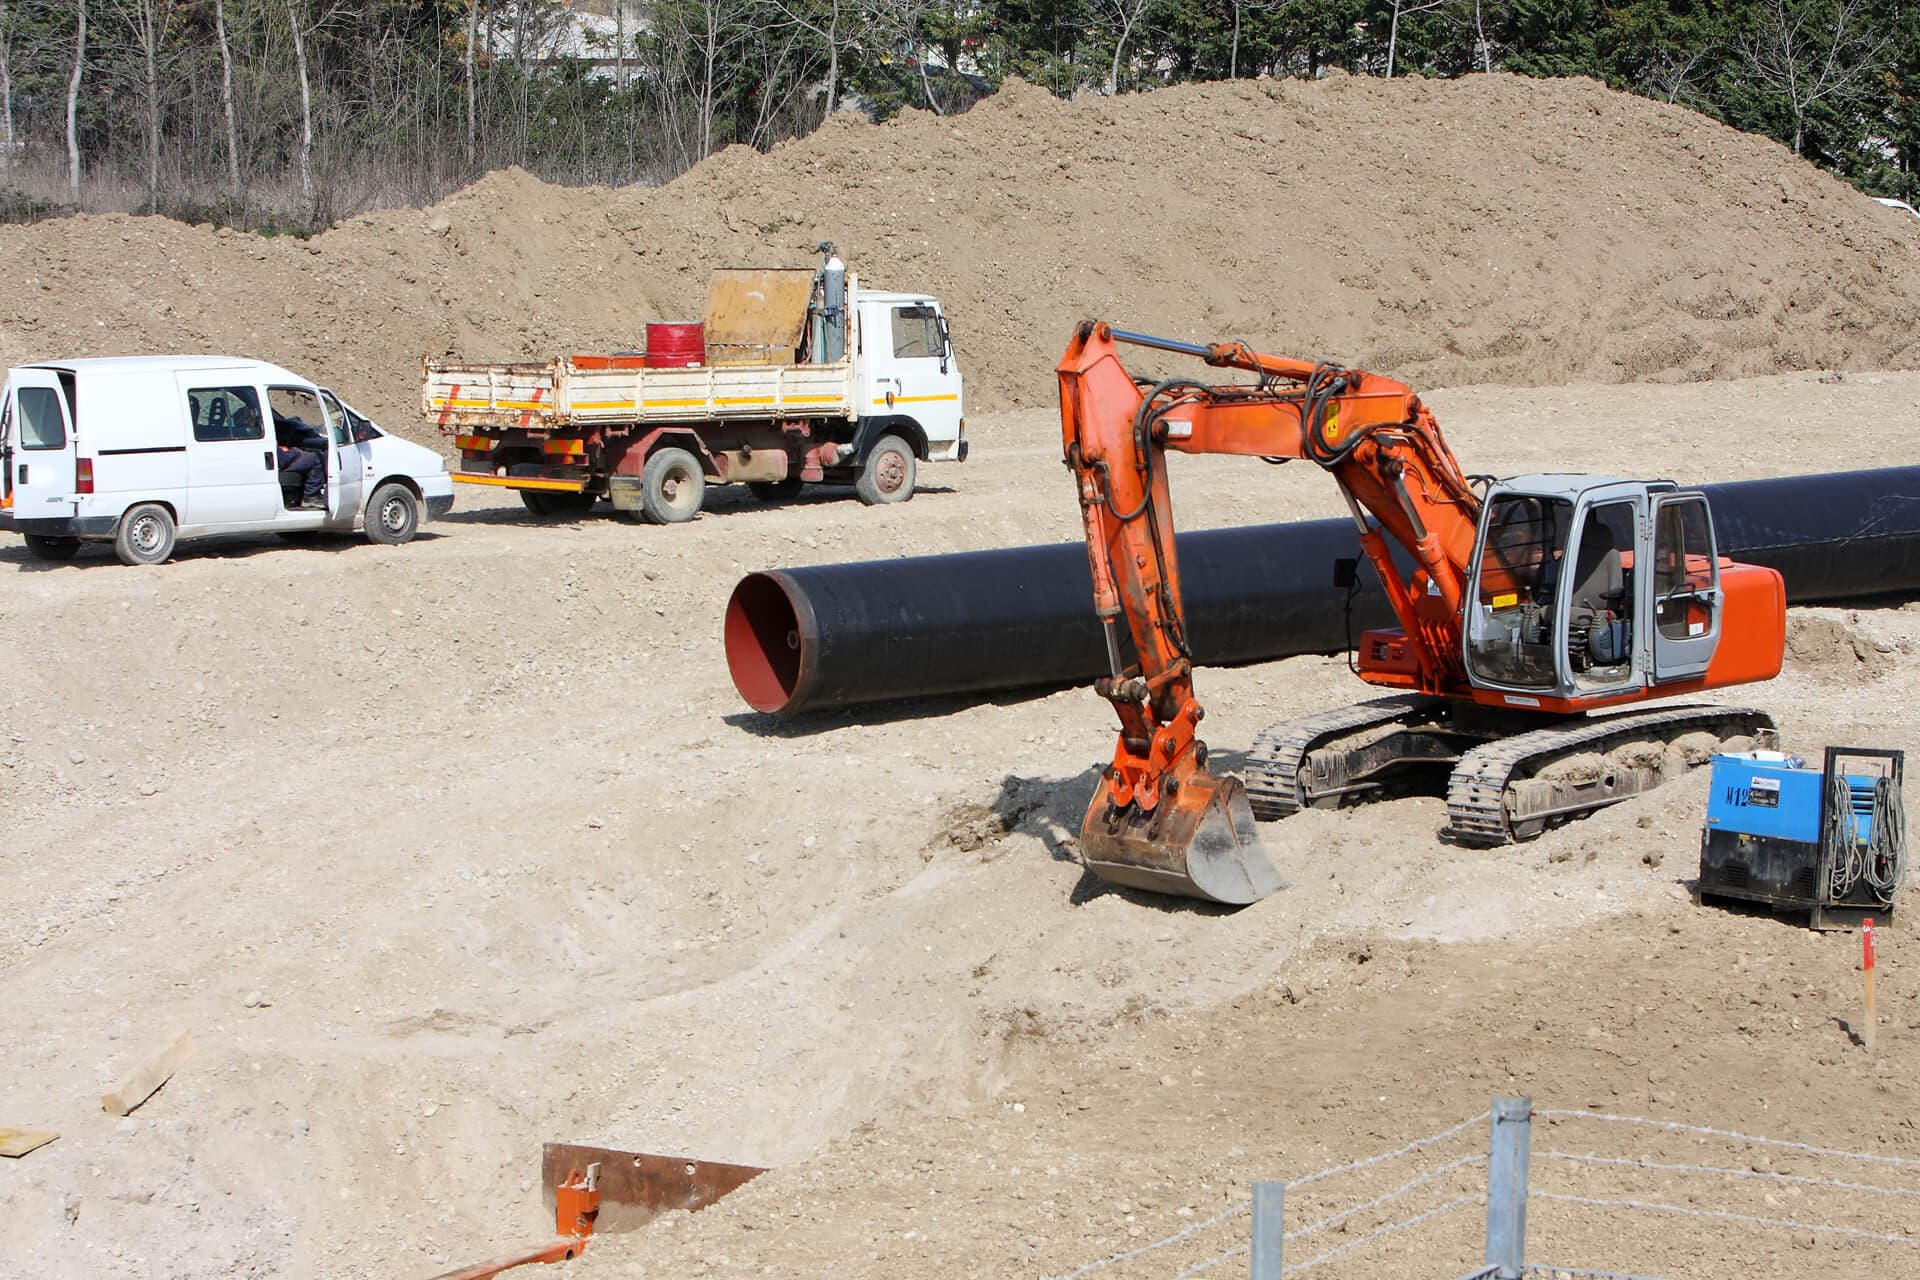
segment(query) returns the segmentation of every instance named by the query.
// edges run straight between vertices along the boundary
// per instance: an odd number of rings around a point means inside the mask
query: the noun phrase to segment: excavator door
[[[1706,498],[1701,493],[1682,491],[1656,495],[1652,500],[1650,573],[1645,585],[1650,594],[1652,677],[1656,684],[1700,677],[1706,672],[1720,638],[1723,599],[1713,528]]]

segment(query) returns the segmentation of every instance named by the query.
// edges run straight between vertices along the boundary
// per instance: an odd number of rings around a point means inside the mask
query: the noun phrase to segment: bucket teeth
[[[1286,886],[1263,850],[1243,784],[1237,777],[1216,778],[1204,776],[1192,779],[1151,811],[1113,804],[1104,786],[1096,795],[1082,826],[1081,847],[1083,863],[1102,879],[1118,885],[1234,905],[1253,903]]]

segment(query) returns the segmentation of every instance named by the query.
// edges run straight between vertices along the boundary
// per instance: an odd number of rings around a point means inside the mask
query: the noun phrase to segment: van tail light
[[[77,460],[76,483],[76,492],[83,495],[94,494],[93,460],[89,458],[81,458]]]

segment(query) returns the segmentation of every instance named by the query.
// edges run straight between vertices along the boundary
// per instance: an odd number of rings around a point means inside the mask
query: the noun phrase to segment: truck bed
[[[635,356],[576,355],[543,362],[466,363],[425,361],[423,369],[423,415],[440,425],[474,431],[730,419],[854,417],[852,360],[830,364],[734,365],[647,369]]]

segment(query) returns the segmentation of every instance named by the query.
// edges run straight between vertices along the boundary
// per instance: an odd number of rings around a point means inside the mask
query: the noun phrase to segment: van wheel
[[[119,559],[126,565],[146,565],[162,563],[170,557],[175,543],[175,522],[165,507],[154,503],[135,505],[122,516],[114,540],[114,548]]]
[[[642,509],[647,519],[659,525],[691,521],[699,512],[703,503],[706,481],[700,462],[690,451],[681,448],[669,447],[658,450],[648,458],[642,473],[641,494]]]
[[[418,502],[411,490],[396,482],[390,482],[376,489],[366,509],[365,532],[369,541],[383,545],[401,545],[412,540],[418,528]]]
[[[593,494],[559,491],[519,490],[521,498],[529,513],[542,517],[581,518],[590,513],[596,500]]]
[[[871,506],[908,501],[913,494],[916,476],[916,460],[912,448],[899,436],[889,435],[882,438],[871,450],[855,482],[855,491],[861,502]]]
[[[804,482],[797,476],[789,476],[777,481],[751,481],[746,485],[756,498],[763,501],[777,501],[789,499],[798,495],[804,487]]]
[[[48,561],[67,561],[73,559],[81,545],[78,538],[70,537],[27,534],[24,538],[27,549],[35,558]]]

